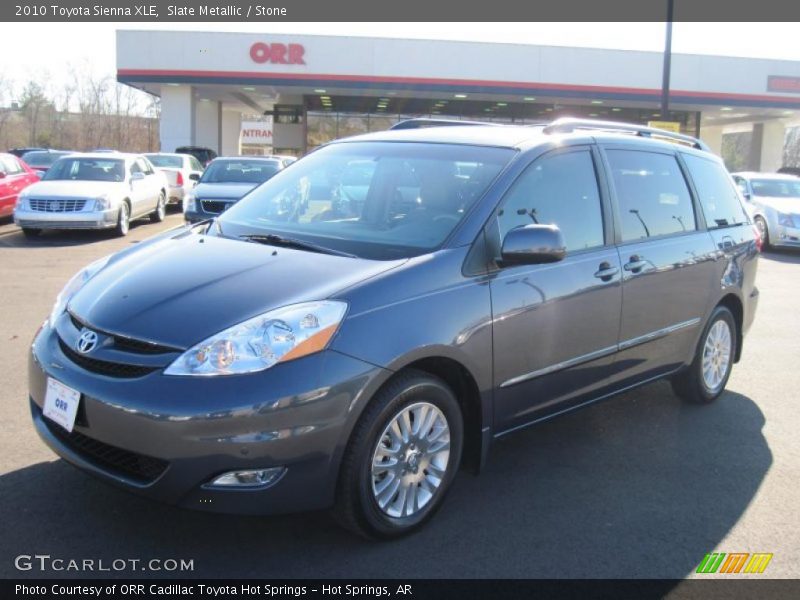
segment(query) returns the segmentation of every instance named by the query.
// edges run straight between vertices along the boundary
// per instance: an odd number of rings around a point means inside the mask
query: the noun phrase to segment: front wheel
[[[399,375],[379,392],[364,412],[355,428],[343,459],[334,514],[342,525],[368,538],[393,538],[408,534],[422,526],[440,506],[458,470],[463,444],[463,424],[460,406],[451,389],[441,380],[423,372],[409,371]]]
[[[736,322],[731,312],[726,306],[718,306],[712,314],[700,340],[695,357],[691,365],[672,379],[672,386],[677,395],[690,402],[702,404],[710,403],[717,399],[723,392],[730,376],[737,348]]]
[[[759,216],[755,218],[755,224],[761,236],[762,240],[762,249],[769,249],[770,245],[769,240],[769,234],[767,224],[764,218]]]
[[[130,225],[130,211],[127,202],[123,202],[120,207],[119,211],[118,220],[115,231],[118,236],[123,237],[128,234]]]

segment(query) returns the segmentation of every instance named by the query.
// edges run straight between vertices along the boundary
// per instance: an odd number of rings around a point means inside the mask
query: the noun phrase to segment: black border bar
[[[387,22],[476,22],[537,21],[586,22],[591,21],[662,22],[667,20],[668,0],[343,0],[5,0],[0,5],[0,20],[7,22],[135,22],[144,23],[167,22]],[[716,22],[739,22],[800,21],[800,3],[784,0],[675,0],[673,21]],[[170,12],[169,6],[179,7],[186,10]]]
[[[4,580],[0,588],[0,596],[5,600],[26,598],[37,599],[81,600],[87,598],[193,599],[270,598],[274,600],[377,600],[390,599],[421,600],[530,600],[543,599],[594,600],[629,599],[644,600],[666,598],[673,600],[695,599],[760,600],[800,598],[800,579],[762,579],[758,576],[715,578],[681,580],[612,580],[344,580],[163,580],[68,579]]]

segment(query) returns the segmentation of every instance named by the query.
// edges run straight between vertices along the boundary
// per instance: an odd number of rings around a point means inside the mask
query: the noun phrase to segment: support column
[[[273,151],[277,153],[287,152],[299,155],[305,154],[306,148],[307,135],[306,112],[303,97],[299,95],[295,96],[281,95],[276,102],[276,110],[286,110],[286,114],[274,114],[273,121]],[[292,119],[288,115],[294,111],[298,117],[298,122],[286,122]]]
[[[786,130],[785,125],[782,121],[775,119],[754,125],[754,139],[755,141],[757,128],[761,130],[759,151],[760,159],[756,165],[754,165],[757,170],[764,172],[775,172],[782,166]]]
[[[164,84],[161,88],[160,139],[160,148],[162,152],[173,152],[178,146],[194,144],[195,136],[195,104],[192,94],[192,87],[188,85],[169,86]]]
[[[723,132],[721,126],[708,126],[704,124],[701,124],[700,131],[700,139],[707,144],[712,152],[717,155],[721,155],[722,149],[722,136]]]
[[[241,153],[240,143],[241,121],[241,113],[237,111],[223,110],[221,114],[221,147],[220,154],[224,156],[235,156]]]
[[[195,145],[211,148],[219,154],[221,146],[221,105],[219,102],[202,99],[195,104]]]

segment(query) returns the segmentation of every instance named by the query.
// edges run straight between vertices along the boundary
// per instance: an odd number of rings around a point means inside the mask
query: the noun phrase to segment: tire
[[[770,248],[769,235],[767,224],[763,217],[757,216],[755,219],[755,223],[761,235],[762,239],[762,249],[766,250]]]
[[[689,402],[699,404],[707,404],[716,400],[724,390],[730,375],[737,350],[738,334],[734,316],[726,306],[716,306],[701,336],[692,364],[686,369],[675,376],[671,381],[673,389],[678,396]]]
[[[334,517],[344,527],[370,539],[392,539],[411,533],[427,522],[440,507],[459,467],[463,444],[463,419],[459,404],[453,392],[443,381],[424,372],[409,370],[396,376],[378,392],[364,411],[353,431],[343,458],[337,489]],[[411,435],[402,435],[403,415],[408,415]],[[427,432],[413,431],[426,423]],[[449,433],[449,447],[443,449]]]
[[[25,237],[29,239],[34,239],[38,238],[41,233],[42,229],[32,228],[22,228],[22,232]]]
[[[115,231],[117,236],[122,237],[126,236],[128,234],[130,226],[130,210],[127,202],[123,202],[120,207],[117,225],[116,224]]]
[[[149,215],[151,222],[156,223],[162,222],[165,218],[166,214],[166,197],[163,191],[161,191],[158,198],[156,208],[153,213]]]

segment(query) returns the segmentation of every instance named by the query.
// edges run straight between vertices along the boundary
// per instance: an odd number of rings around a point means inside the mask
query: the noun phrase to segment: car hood
[[[117,192],[124,184],[120,182],[111,182],[76,180],[54,180],[52,181],[40,181],[28,187],[25,191],[27,196],[33,196],[73,198],[77,197],[82,198],[94,198],[109,193]]]
[[[114,256],[70,301],[69,310],[81,320],[102,331],[181,348],[187,348],[224,329],[269,310],[299,302],[326,299],[346,288],[400,265],[406,261],[375,261],[328,255],[204,235],[184,230],[169,237],[164,237]]]
[[[252,183],[198,183],[194,189],[195,197],[199,199],[227,199],[238,200],[259,184]]]
[[[800,198],[772,197],[758,196],[755,198],[757,203],[763,206],[771,208],[783,213],[796,214],[800,214]]]

